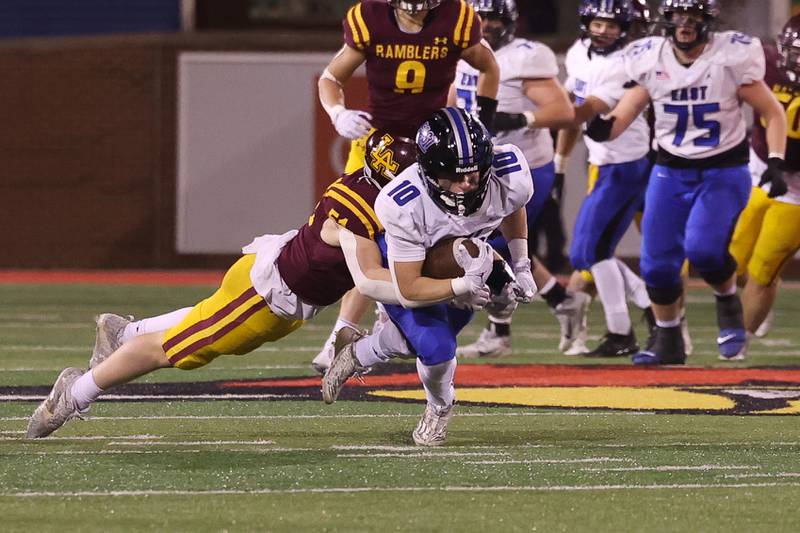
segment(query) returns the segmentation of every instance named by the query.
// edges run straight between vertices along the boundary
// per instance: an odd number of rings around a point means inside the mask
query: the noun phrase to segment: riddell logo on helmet
[[[464,173],[468,173],[477,171],[479,168],[477,164],[476,165],[472,165],[467,167],[456,167],[456,173],[460,174]]]

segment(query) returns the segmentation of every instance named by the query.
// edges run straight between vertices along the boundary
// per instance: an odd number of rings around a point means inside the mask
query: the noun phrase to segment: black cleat
[[[627,335],[617,334],[609,332],[605,334],[600,343],[595,349],[584,355],[586,357],[626,357],[637,353],[639,349],[634,332],[632,331]]]
[[[632,358],[633,365],[674,365],[685,364],[686,358],[683,339],[681,332],[680,326],[665,328],[657,326],[652,335],[645,350],[636,354]]]

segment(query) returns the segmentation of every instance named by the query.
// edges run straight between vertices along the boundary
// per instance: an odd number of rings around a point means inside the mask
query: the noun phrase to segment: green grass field
[[[22,440],[29,415],[64,366],[85,366],[94,338],[93,315],[104,310],[146,316],[188,305],[208,294],[212,287],[0,285],[0,528],[4,531],[107,531],[116,530],[223,531],[796,531],[800,522],[800,425],[795,413],[800,413],[800,290],[781,290],[775,328],[766,339],[754,341],[747,362],[731,364],[716,360],[713,299],[709,291],[693,290],[689,296],[689,318],[696,346],[688,373],[666,370],[632,371],[625,360],[594,361],[558,355],[556,323],[540,301],[524,307],[514,321],[515,355],[507,359],[460,363],[457,379],[460,401],[444,448],[420,449],[409,438],[424,405],[410,363],[398,363],[348,389],[346,398],[329,407],[322,403],[308,363],[326,337],[336,311],[330,310],[288,338],[245,357],[227,357],[194,372],[163,370],[93,406],[89,420],[73,422],[41,442]],[[592,334],[602,334],[602,313],[596,304],[589,322]],[[470,343],[483,324],[481,316],[463,333]],[[167,396],[157,401],[144,401],[143,394]],[[219,400],[221,393],[240,395]]]

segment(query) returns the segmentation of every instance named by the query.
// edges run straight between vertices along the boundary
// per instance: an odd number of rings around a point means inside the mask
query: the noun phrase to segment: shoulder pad
[[[660,58],[661,51],[667,40],[663,37],[650,37],[638,40],[631,43],[624,49],[625,70],[629,78],[637,82],[654,69]]]
[[[502,79],[530,79],[553,78],[558,75],[558,66],[556,57],[552,50],[544,44],[523,39],[516,39],[507,45],[508,50],[506,52],[508,60],[507,70],[501,73]]]
[[[533,195],[533,184],[528,163],[522,150],[514,144],[494,145],[494,157],[492,167],[492,176],[501,186],[508,198],[509,208],[513,211],[525,205]]]

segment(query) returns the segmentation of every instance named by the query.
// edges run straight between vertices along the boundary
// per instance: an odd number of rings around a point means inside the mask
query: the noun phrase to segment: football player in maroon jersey
[[[264,343],[278,340],[297,329],[353,287],[376,300],[398,302],[389,271],[381,266],[380,252],[375,239],[383,229],[372,207],[381,187],[415,161],[415,146],[413,141],[377,131],[368,139],[368,163],[362,170],[343,176],[328,187],[305,226],[282,235],[260,236],[243,249],[244,254],[226,273],[219,288],[213,295],[194,306],[134,323],[117,315],[103,314],[98,319],[98,340],[87,371],[79,368],[66,368],[58,377],[49,395],[37,408],[29,420],[27,438],[45,437],[73,418],[80,417],[102,392],[158,369],[170,367],[189,370],[205,365],[220,355],[249,353]],[[453,298],[450,290],[442,299]]]
[[[499,68],[490,47],[482,40],[480,19],[471,5],[463,0],[363,0],[348,10],[343,23],[345,44],[328,65],[319,81],[319,98],[339,134],[353,141],[344,172],[350,172],[364,165],[364,141],[373,126],[403,137],[413,137],[419,125],[436,110],[446,105],[449,88],[453,81],[458,60],[463,59],[480,72],[477,88],[479,115],[484,124],[490,124],[497,105],[496,97],[499,84]],[[344,326],[355,327],[371,303],[353,290],[344,297],[336,324],[322,351],[315,357],[312,366],[319,371],[324,371],[333,355],[333,344],[336,332]],[[353,74],[363,63],[365,65],[369,92],[369,111],[346,109],[344,88]]]
[[[745,326],[748,336],[765,336],[772,322],[771,310],[777,294],[781,270],[800,248],[800,128],[797,117],[800,106],[800,16],[795,16],[788,21],[778,39],[777,46],[765,45],[766,70],[765,81],[785,110],[789,127],[783,175],[772,178],[771,183],[765,183],[764,175],[769,157],[765,122],[755,115],[751,139],[750,170],[753,181],[753,188],[747,205],[739,218],[729,249],[738,264],[737,274],[747,279],[742,295]]]

